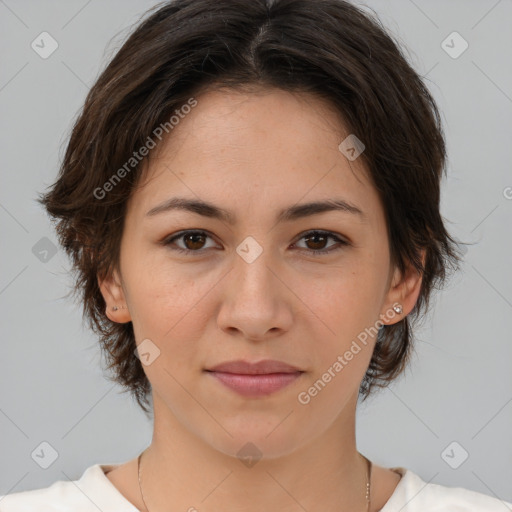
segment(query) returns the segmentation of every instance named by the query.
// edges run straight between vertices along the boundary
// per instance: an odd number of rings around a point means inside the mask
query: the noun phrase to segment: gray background
[[[461,486],[512,501],[512,341],[510,331],[512,312],[511,234],[512,208],[511,136],[512,76],[510,64],[512,0],[461,0],[376,0],[365,3],[377,11],[385,25],[407,46],[412,64],[426,78],[443,114],[449,154],[449,174],[443,188],[442,211],[452,233],[460,240],[474,243],[467,252],[464,266],[435,301],[433,311],[417,334],[416,354],[406,375],[358,409],[358,448],[380,465],[409,467],[425,480],[445,485]],[[151,441],[152,425],[127,394],[103,376],[96,338],[82,326],[80,309],[64,296],[70,288],[69,264],[62,251],[43,253],[57,242],[48,219],[33,198],[54,180],[71,124],[93,81],[144,11],[156,3],[142,0],[43,1],[0,0],[1,73],[0,78],[1,182],[0,196],[1,252],[0,298],[2,349],[0,361],[0,495],[47,486],[58,480],[78,479],[91,464],[123,462],[137,455]],[[45,60],[31,49],[31,43],[42,31],[48,31],[60,46]],[[30,455],[45,440],[58,452],[58,459],[47,469],[42,469]],[[440,44],[455,30],[470,44],[458,58],[450,57]],[[461,462],[464,449],[470,455],[456,470],[447,465]],[[458,443],[448,459],[445,450],[453,441]]]

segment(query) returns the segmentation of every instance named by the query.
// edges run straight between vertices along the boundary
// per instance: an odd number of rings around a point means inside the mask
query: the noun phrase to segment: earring
[[[126,306],[113,306],[112,309],[113,311],[117,311],[118,309],[127,308]]]
[[[401,314],[403,311],[402,307],[399,303],[398,305],[393,306],[393,310],[398,314]]]

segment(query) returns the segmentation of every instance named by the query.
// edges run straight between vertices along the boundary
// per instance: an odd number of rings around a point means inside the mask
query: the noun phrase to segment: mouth
[[[254,397],[267,396],[276,392],[286,387],[299,378],[305,372],[298,368],[283,362],[272,360],[266,360],[253,363],[246,361],[239,360],[226,362],[205,370],[210,375],[222,384],[238,394],[248,397]]]

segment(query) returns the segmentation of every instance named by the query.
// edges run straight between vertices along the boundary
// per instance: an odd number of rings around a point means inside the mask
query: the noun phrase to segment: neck
[[[275,458],[267,458],[263,455],[257,462],[243,462],[240,458],[227,455],[218,450],[183,427],[154,396],[155,421],[153,439],[149,448],[144,452],[141,462],[141,478],[144,500],[150,512],[168,510],[171,503],[173,509],[190,511],[239,510],[246,512],[258,512],[262,510],[279,510],[283,512],[295,512],[301,508],[309,511],[332,510],[342,512],[367,511],[366,489],[367,461],[357,452],[355,438],[355,401],[350,404],[353,408],[353,414],[346,410],[323,434],[292,452]]]

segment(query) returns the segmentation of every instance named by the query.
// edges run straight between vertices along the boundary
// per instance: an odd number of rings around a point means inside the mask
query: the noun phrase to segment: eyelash
[[[348,242],[340,238],[332,232],[317,230],[312,230],[303,234],[299,241],[308,236],[315,235],[322,235],[332,239],[339,243],[338,247],[320,250],[306,249],[299,249],[299,250],[307,253],[312,256],[316,257],[325,255],[337,251],[350,244]],[[207,232],[199,230],[190,230],[186,231],[183,231],[174,236],[165,238],[161,243],[166,247],[171,245],[176,240],[181,239],[187,235],[193,234],[200,235],[204,235],[211,238]],[[171,247],[171,250],[179,252],[179,253],[188,254],[192,253],[199,254],[206,249],[193,250],[185,249],[178,247]]]

